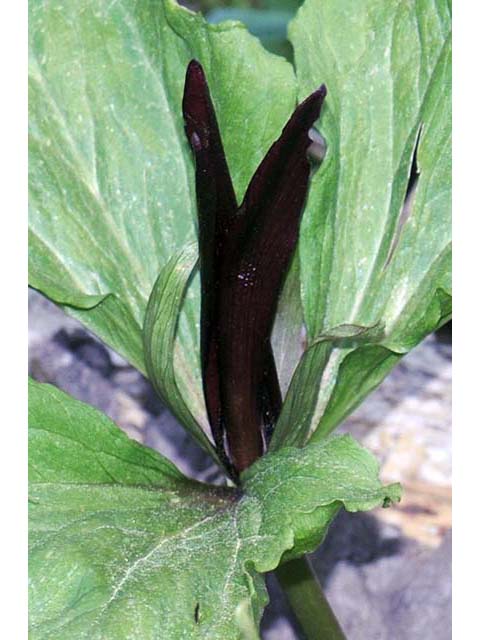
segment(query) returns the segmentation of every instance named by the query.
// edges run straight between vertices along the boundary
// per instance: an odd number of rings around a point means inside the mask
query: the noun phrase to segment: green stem
[[[275,573],[308,640],[347,640],[312,570],[306,557],[303,556],[297,559],[287,562],[276,569]]]

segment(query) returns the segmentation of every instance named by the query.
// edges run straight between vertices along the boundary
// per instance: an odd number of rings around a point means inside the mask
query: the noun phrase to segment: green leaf
[[[30,447],[29,480],[33,485],[60,482],[67,484],[96,484],[103,485],[118,483],[135,486],[158,484],[166,489],[185,479],[174,465],[154,452],[129,439],[112,421],[99,411],[88,405],[73,399],[53,386],[29,380],[29,443]]]
[[[76,640],[80,638],[101,639],[205,638],[227,640],[243,637],[258,624],[267,597],[261,573],[275,569],[279,562],[313,549],[321,542],[329,523],[342,504],[349,510],[367,509],[399,499],[399,485],[381,486],[378,480],[378,467],[373,457],[346,435],[300,449],[289,448],[262,458],[243,475],[244,491],[204,485],[185,479],[176,468],[159,455],[130,440],[107,417],[50,386],[31,382],[30,387],[30,590],[31,638]]]
[[[402,356],[378,345],[361,346],[345,355],[339,367],[334,389],[328,396],[328,403],[321,419],[321,428],[313,434],[314,439],[324,437],[323,434],[331,432],[355,409],[359,406],[365,397],[377,387],[391,370],[399,361]]]
[[[240,24],[208,25],[202,17],[178,6],[173,0],[161,2],[119,0],[114,2],[91,0],[54,3],[43,0],[31,0],[30,13],[30,284],[62,306],[145,374],[142,332],[147,302],[163,265],[195,237],[196,211],[192,159],[184,134],[181,103],[186,66],[193,57],[199,59],[206,70],[237,195],[241,198],[252,173],[294,109],[296,90],[292,68],[287,62],[264,51],[258,41]],[[198,356],[199,287],[196,279],[189,290],[178,329],[176,372],[180,389],[195,387],[190,410],[201,423],[202,415],[197,415],[200,384],[195,361]],[[176,398],[164,398],[175,412]],[[282,99],[270,99],[278,93]]]
[[[369,325],[384,316],[387,336],[395,332],[395,323],[409,305],[415,303],[419,311],[430,304],[419,292],[426,279],[433,295],[442,282],[441,275],[431,272],[433,265],[448,250],[450,243],[449,171],[450,131],[450,17],[447,1],[398,3],[393,0],[368,0],[359,5],[352,0],[308,0],[300,10],[291,29],[302,96],[322,81],[327,84],[330,95],[320,127],[328,145],[327,157],[314,179],[304,220],[301,250],[306,318],[310,336],[316,336],[325,328],[346,323]],[[417,159],[420,175],[412,212],[402,228],[398,244],[388,262],[389,254],[399,226],[413,151],[421,128]],[[329,225],[322,239],[322,252],[318,246],[320,225]]]
[[[278,377],[283,397],[287,391],[296,367],[302,355],[304,346],[304,324],[303,311],[300,293],[300,263],[297,251],[292,261],[280,298],[276,313],[271,339],[272,347],[276,364]]]
[[[320,342],[324,342],[329,341],[344,345],[348,343],[352,343],[379,342],[384,336],[385,330],[381,322],[371,326],[361,326],[353,324],[344,324],[328,329],[312,342],[311,346]]]
[[[447,320],[451,312],[450,289],[451,237],[450,213],[451,93],[450,9],[447,0],[400,2],[393,0],[307,0],[291,24],[290,35],[294,48],[301,98],[324,81],[329,91],[319,127],[328,144],[326,158],[314,176],[303,221],[300,245],[302,293],[309,346],[324,341],[332,326],[383,327],[383,337],[366,335],[356,344],[346,344],[336,339],[306,352],[293,380],[296,392],[289,395],[272,446],[303,443],[314,434],[317,439],[330,432],[382,379],[399,358]],[[404,205],[411,166],[417,142],[416,160],[420,175],[407,209]],[[303,401],[298,398],[299,390],[313,384],[316,390],[306,389]],[[345,383],[359,375],[362,379],[352,387]],[[289,428],[295,415],[301,415],[301,423]]]
[[[207,20],[213,24],[222,23],[226,21],[238,21],[245,24],[251,34],[259,38],[265,48],[273,53],[280,55],[284,55],[287,59],[291,59],[291,47],[287,39],[287,28],[289,21],[294,17],[294,9],[283,10],[276,7],[271,9],[265,9],[248,7],[244,8],[228,7],[223,8],[213,8],[206,16]]]
[[[188,284],[196,264],[198,256],[196,243],[191,243],[178,256],[174,256],[162,270],[153,288],[146,310],[143,335],[145,359],[148,375],[160,397],[169,403],[180,423],[191,432],[200,444],[219,462],[215,450],[206,434],[210,433],[200,385],[193,383],[181,391],[178,384],[174,364],[177,359],[175,352],[175,338],[178,320]],[[189,399],[190,406],[196,407],[195,415],[190,410],[185,398]],[[190,361],[191,367],[197,362],[198,358],[192,357]],[[194,415],[203,417],[201,424]],[[196,379],[200,378],[200,373],[196,372]]]

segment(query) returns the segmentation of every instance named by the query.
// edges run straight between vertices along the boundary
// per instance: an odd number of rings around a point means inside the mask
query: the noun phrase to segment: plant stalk
[[[297,559],[289,561],[277,568],[275,573],[304,632],[307,640],[347,640],[311,568],[306,555]]]

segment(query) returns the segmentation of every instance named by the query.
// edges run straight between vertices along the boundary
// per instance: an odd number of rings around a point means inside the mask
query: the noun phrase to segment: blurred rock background
[[[322,547],[311,556],[311,561],[349,640],[449,640],[451,632],[451,346],[447,337],[429,337],[403,360],[384,382],[342,426],[341,431],[350,432],[380,459],[384,482],[400,481],[405,492],[400,505],[364,514],[341,513],[334,522]],[[133,438],[157,450],[175,462],[186,474],[204,481],[219,481],[219,471],[161,403],[144,377],[38,293],[29,291],[29,371],[36,380],[54,384],[73,396],[102,410]],[[294,640],[302,637],[289,611],[288,605],[273,576],[267,577],[272,602],[267,608],[262,625],[264,640]]]

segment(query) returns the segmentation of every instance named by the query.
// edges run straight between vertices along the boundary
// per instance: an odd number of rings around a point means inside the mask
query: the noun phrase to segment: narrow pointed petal
[[[228,448],[235,467],[240,471],[251,465],[265,450],[265,431],[271,431],[271,425],[265,424],[270,412],[276,413],[280,390],[270,391],[275,386],[274,377],[268,369],[271,358],[270,336],[279,296],[298,239],[301,216],[307,194],[310,170],[307,151],[310,144],[309,131],[318,117],[327,91],[323,85],[298,106],[279,138],[272,146],[253,177],[238,213],[239,236],[225,257],[219,302],[219,356],[222,411],[227,429]]]
[[[183,102],[183,111],[186,134],[194,154],[196,166],[196,191],[199,225],[199,243],[201,286],[201,354],[203,385],[208,416],[217,449],[224,462],[227,462],[224,446],[224,423],[222,418],[219,381],[217,328],[218,324],[218,279],[224,254],[228,249],[228,227],[237,210],[237,204],[222,144],[214,109],[203,69],[197,61],[193,60],[187,68]]]
[[[204,391],[211,428],[220,457],[231,462],[232,476],[246,468],[263,454],[281,408],[281,395],[270,342],[270,336],[278,298],[298,237],[300,218],[308,187],[309,165],[306,153],[310,143],[308,132],[318,116],[326,92],[323,86],[299,106],[255,173],[241,207],[237,206],[214,111],[204,73],[199,63],[192,60],[187,71],[183,107],[187,135],[195,157],[202,298],[201,329],[202,369]]]
[[[241,206],[247,216],[249,226],[254,220],[257,226],[263,220],[273,224],[275,217],[273,211],[279,212],[283,209],[282,221],[279,225],[280,234],[284,235],[286,219],[299,222],[301,210],[307,194],[310,170],[310,166],[307,156],[307,150],[313,143],[308,133],[319,116],[322,105],[327,93],[326,86],[322,85],[299,105],[284,128],[280,137],[270,148],[251,180]]]

